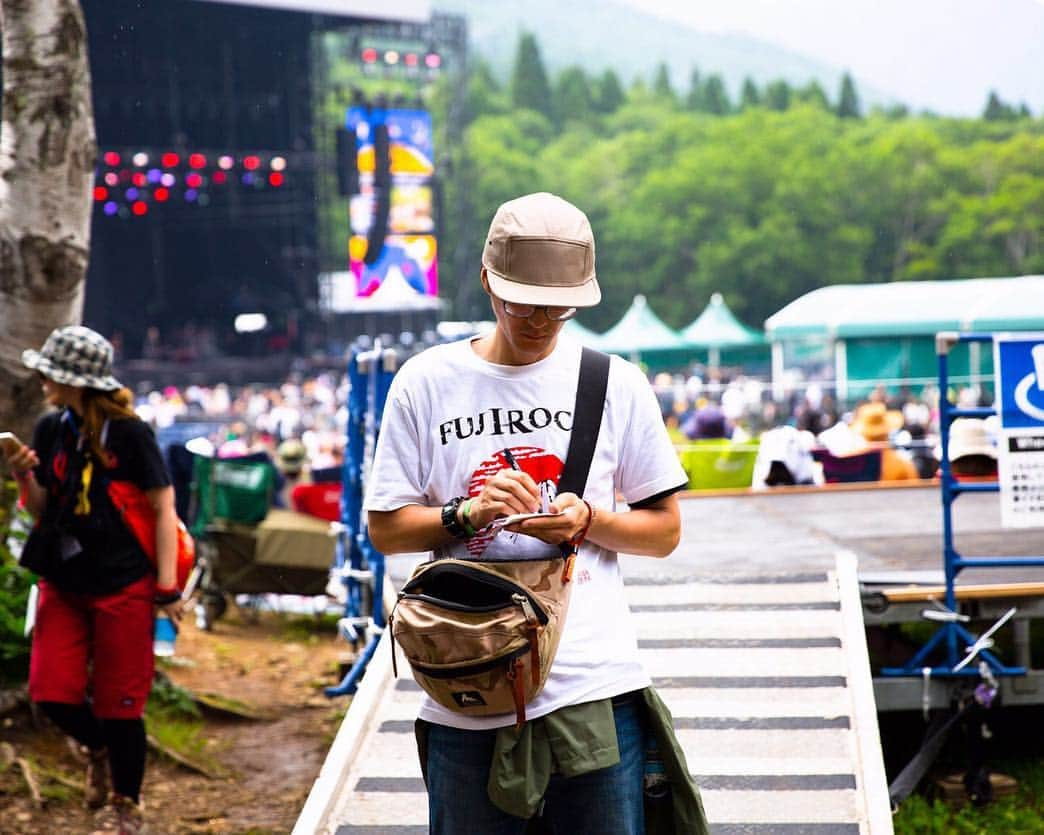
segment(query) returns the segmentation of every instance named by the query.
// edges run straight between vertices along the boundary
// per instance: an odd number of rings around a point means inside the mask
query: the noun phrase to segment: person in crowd
[[[991,437],[987,420],[976,418],[957,418],[950,423],[949,455],[952,473],[956,479],[995,479],[998,473],[997,448]],[[941,458],[941,448],[939,454]]]
[[[153,619],[158,607],[176,622],[181,616],[180,593],[176,586],[176,521],[173,491],[152,431],[132,410],[132,395],[112,374],[112,346],[101,335],[83,326],[66,326],[53,331],[40,351],[25,350],[22,362],[38,373],[46,402],[53,409],[36,424],[31,446],[20,445],[8,454],[7,463],[19,484],[23,503],[37,521],[22,558],[34,553],[32,566],[41,576],[31,651],[29,697],[62,730],[87,750],[86,805],[99,809],[95,832],[133,835],[144,830],[141,790],[146,762],[146,736],[143,714],[153,677]],[[156,569],[108,497],[108,481],[129,481],[145,492],[155,513]]]
[[[281,442],[276,449],[275,461],[277,469],[283,477],[283,484],[276,503],[278,507],[293,508],[292,496],[294,488],[302,484],[306,484],[310,481],[308,469],[308,454],[305,446],[300,439],[292,438]]]
[[[602,424],[585,493],[551,493],[553,516],[526,520],[498,534],[487,529],[496,517],[540,510],[539,481],[557,481],[568,446],[581,352],[580,345],[559,335],[565,321],[601,298],[595,271],[595,242],[588,219],[578,208],[556,196],[540,192],[505,203],[495,213],[484,248],[480,277],[497,323],[486,335],[428,349],[408,360],[392,380],[365,503],[373,545],[388,554],[431,550],[438,557],[494,559],[508,555],[556,555],[560,544],[586,533],[579,551],[568,618],[546,687],[525,709],[534,742],[563,733],[558,762],[584,763],[580,770],[553,774],[535,790],[546,817],[554,831],[585,835],[633,835],[643,832],[642,780],[645,740],[641,692],[651,682],[639,659],[616,556],[617,552],[666,557],[680,541],[680,516],[676,494],[687,482],[668,437],[658,402],[641,370],[619,357],[612,357]],[[437,835],[525,833],[528,821],[517,815],[519,783],[512,794],[502,758],[494,765],[494,750],[511,750],[517,740],[514,714],[475,718],[452,712],[427,698],[420,711],[419,732],[424,744],[431,832]],[[494,428],[493,413],[524,416]],[[535,743],[533,758],[551,753]],[[532,774],[535,760],[518,765]],[[617,493],[629,504],[626,510],[617,505]]]
[[[729,439],[732,435],[733,427],[720,406],[714,403],[707,403],[691,413],[681,428],[686,437],[693,440]]]
[[[901,411],[888,409],[882,400],[872,400],[857,408],[853,422],[853,429],[867,441],[880,449],[881,461],[881,481],[917,479],[918,475],[916,466],[910,456],[903,450],[895,449],[890,443],[890,436],[903,427],[903,417]]]

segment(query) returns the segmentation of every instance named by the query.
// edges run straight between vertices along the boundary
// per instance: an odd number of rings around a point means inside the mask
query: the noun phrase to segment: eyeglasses
[[[501,300],[505,313],[515,318],[530,319],[538,310],[542,310],[546,318],[550,321],[560,322],[565,321],[573,317],[577,311],[577,307],[537,306],[513,303]]]

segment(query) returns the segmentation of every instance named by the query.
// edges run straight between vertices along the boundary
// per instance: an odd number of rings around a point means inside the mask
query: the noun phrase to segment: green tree
[[[548,118],[552,118],[552,107],[550,86],[535,36],[530,33],[523,33],[519,39],[510,85],[511,103],[517,109],[529,109],[542,114]]]
[[[697,111],[703,110],[703,96],[702,77],[700,71],[697,67],[693,67],[690,74],[689,88],[686,94],[685,101],[685,107],[690,110]]]
[[[594,108],[598,113],[607,114],[615,112],[623,103],[625,99],[624,90],[616,73],[610,69],[606,69],[594,84],[593,99]]]
[[[784,111],[789,108],[792,94],[790,86],[784,79],[777,79],[768,83],[764,89],[764,104],[769,110]]]
[[[802,102],[812,104],[825,110],[830,110],[830,105],[823,87],[814,79],[796,92],[796,99]]]
[[[1017,117],[1017,111],[1012,107],[1001,100],[996,91],[991,90],[983,114],[982,119],[989,121],[1006,121],[1011,120]]]
[[[746,77],[741,88],[739,109],[744,110],[753,107],[758,107],[761,103],[761,97],[758,89],[755,83],[750,77]]]
[[[722,77],[717,74],[711,74],[704,80],[702,87],[702,109],[710,114],[721,115],[728,114],[731,110],[731,104]]]
[[[553,95],[553,110],[556,124],[561,126],[571,121],[583,121],[589,118],[593,110],[593,99],[590,82],[582,68],[574,66],[562,71],[557,78]]]
[[[510,106],[503,89],[493,74],[492,70],[487,62],[481,59],[477,59],[472,67],[467,82],[466,105],[468,119],[472,120],[484,115],[507,113]]]
[[[840,118],[860,118],[861,114],[859,100],[854,81],[849,73],[845,72],[842,78],[837,108],[837,113]]]
[[[671,84],[670,75],[666,63],[662,62],[658,65],[654,78],[652,90],[655,96],[670,102],[676,102],[676,96]]]

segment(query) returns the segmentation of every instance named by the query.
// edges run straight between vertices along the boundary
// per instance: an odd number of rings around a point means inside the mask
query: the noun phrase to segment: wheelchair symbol
[[[1037,391],[1044,392],[1044,344],[1037,344],[1031,350],[1035,370],[1022,378],[1016,386],[1014,392],[1015,405],[1023,412],[1033,418],[1044,421],[1044,409],[1031,402],[1029,395],[1035,384]]]

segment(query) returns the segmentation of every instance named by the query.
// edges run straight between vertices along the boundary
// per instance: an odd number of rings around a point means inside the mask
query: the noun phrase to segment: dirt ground
[[[326,699],[321,688],[339,681],[340,665],[350,660],[351,647],[337,636],[332,625],[309,616],[243,611],[232,605],[209,633],[197,629],[190,614],[185,617],[174,660],[158,666],[175,683],[195,693],[212,694],[235,701],[259,716],[253,719],[233,718],[204,709],[198,751],[215,775],[207,778],[150,750],[143,793],[150,833],[229,833],[257,835],[290,832],[346,710],[348,698]],[[0,719],[0,740],[13,746],[16,755],[31,762],[46,800],[43,810],[35,808],[17,764],[0,772],[0,833],[90,833],[92,816],[82,807],[82,766],[60,732],[41,718],[37,724],[26,705]],[[69,783],[56,780],[48,774],[61,774]]]

